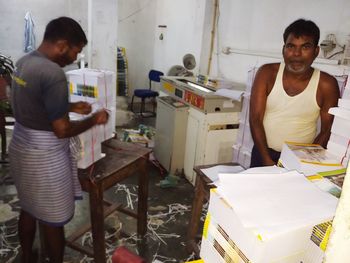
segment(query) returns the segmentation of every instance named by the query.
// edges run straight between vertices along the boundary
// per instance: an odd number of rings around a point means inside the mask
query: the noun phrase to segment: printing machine
[[[198,110],[205,113],[222,112],[237,112],[241,111],[242,106],[241,101],[232,101],[226,98],[215,94],[216,89],[199,83],[195,81],[194,77],[178,77],[163,76],[161,79],[161,90],[169,95]],[[234,83],[232,88],[236,90],[244,91],[246,85],[238,83]]]
[[[193,166],[208,164],[230,162],[232,161],[232,146],[236,140],[239,123],[239,115],[241,110],[242,102],[219,96],[215,93],[215,89],[199,83],[192,77],[177,77],[163,76],[161,79],[161,90],[170,96],[159,97],[158,99],[156,126],[155,148],[154,150],[156,158],[169,173],[183,173],[189,181],[193,184],[195,183],[195,174],[193,170]],[[244,91],[245,85],[236,83],[233,88],[240,91]]]

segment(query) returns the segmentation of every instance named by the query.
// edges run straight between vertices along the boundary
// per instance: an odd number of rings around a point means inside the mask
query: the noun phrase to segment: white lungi
[[[54,133],[49,131],[44,131],[29,129],[16,122],[12,139],[9,146],[10,168],[10,172],[14,180],[17,190],[21,208],[42,222],[56,226],[61,226],[67,223],[73,216],[75,207],[74,205],[75,199],[81,199],[81,187],[77,175],[77,164],[76,159],[71,151],[69,138],[62,139],[58,139]]]

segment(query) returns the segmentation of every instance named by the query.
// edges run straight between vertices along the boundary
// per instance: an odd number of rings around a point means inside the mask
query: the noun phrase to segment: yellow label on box
[[[175,87],[171,84],[168,82],[163,82],[163,88],[169,92],[172,93],[176,92],[175,91]]]
[[[211,215],[208,211],[208,213],[204,222],[203,231],[203,237],[206,238],[207,238],[208,232],[208,228],[210,224],[211,219]]]

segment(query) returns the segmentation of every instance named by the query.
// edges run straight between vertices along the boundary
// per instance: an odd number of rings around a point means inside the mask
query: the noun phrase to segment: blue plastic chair
[[[150,70],[148,77],[149,77],[149,89],[135,89],[132,97],[131,104],[131,111],[133,111],[133,107],[134,99],[135,96],[141,99],[140,115],[143,117],[151,117],[156,115],[155,108],[155,98],[160,95],[157,91],[153,91],[152,88],[152,81],[160,83],[160,76],[164,76],[164,73],[156,70]],[[145,101],[148,97],[149,98],[153,99],[153,111],[145,111]],[[144,113],[149,113],[145,116]]]

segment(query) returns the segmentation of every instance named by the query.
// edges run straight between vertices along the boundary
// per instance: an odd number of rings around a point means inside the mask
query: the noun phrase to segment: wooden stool
[[[139,236],[143,236],[147,230],[147,217],[148,179],[148,171],[147,166],[150,149],[135,144],[122,142],[114,138],[102,144],[102,152],[107,155],[95,163],[91,174],[91,168],[77,171],[83,190],[89,193],[90,212],[91,224],[87,224],[83,226],[67,238],[67,246],[93,257],[96,263],[106,263],[104,221],[105,217],[117,210],[137,219],[137,231]],[[111,204],[103,200],[103,192],[138,171],[139,180],[138,185],[138,203],[137,214],[123,207],[119,204]],[[81,245],[76,241],[86,232],[91,229],[93,240],[93,252],[88,248]]]

